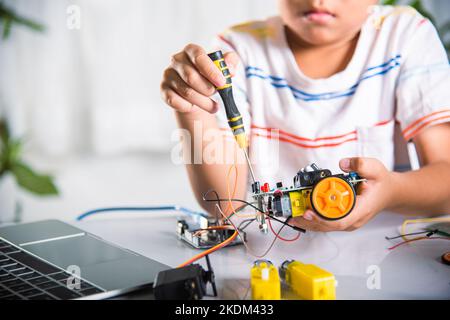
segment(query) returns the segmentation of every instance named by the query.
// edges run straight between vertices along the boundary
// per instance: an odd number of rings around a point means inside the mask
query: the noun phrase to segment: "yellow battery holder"
[[[304,264],[298,261],[286,260],[279,269],[283,279],[301,299],[310,300],[335,300],[336,298],[335,288],[336,282],[333,274],[318,267],[318,266],[310,264]]]
[[[270,261],[266,260],[256,260],[251,270],[251,280],[250,278],[252,300],[280,300],[281,296],[281,287],[279,274],[277,269]]]

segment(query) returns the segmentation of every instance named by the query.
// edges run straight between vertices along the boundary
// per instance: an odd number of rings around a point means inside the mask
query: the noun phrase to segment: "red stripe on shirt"
[[[424,18],[418,23],[418,27],[422,25],[426,22],[428,21],[426,20],[428,19]]]
[[[412,134],[408,133],[407,132],[411,130],[417,125],[423,122],[427,119],[435,115],[447,112],[450,112],[450,109],[444,109],[446,110],[437,111],[424,116],[418,119],[411,124],[406,127],[402,132],[404,136],[408,136]]]
[[[422,130],[424,128],[430,126],[434,124],[445,122],[445,120],[446,120],[450,121],[450,115],[446,115],[440,117],[434,118],[424,122],[418,127],[414,130],[406,135],[404,133],[404,137],[407,141],[409,140]]]
[[[380,126],[385,125],[391,122],[392,121],[394,120],[392,119],[388,120],[381,121],[375,124],[375,126]]]
[[[275,128],[271,127],[262,127],[254,125],[251,125],[251,128],[256,129],[264,130],[270,133],[271,131],[275,130],[279,132],[279,133],[298,140],[304,141],[315,142],[325,140],[329,140],[341,138],[347,136],[354,134],[356,134],[356,130],[355,130],[351,132],[335,136],[322,137],[313,139],[299,136],[287,132],[280,129]]]
[[[280,134],[285,135],[292,138],[303,141],[314,142],[326,140],[333,140],[342,138],[356,134],[356,130],[346,133],[334,136],[329,136],[316,138],[314,139],[298,136],[276,128],[268,127],[262,127],[252,124],[250,128],[264,130],[270,133],[273,130],[277,130]],[[390,120],[381,121],[375,124],[375,126],[380,126],[385,125],[392,121],[392,119]]]
[[[356,141],[357,139],[356,137],[345,140],[338,143],[328,143],[317,145],[308,145],[297,142],[284,137],[280,137],[268,135],[268,136],[256,133],[257,132],[252,132],[252,136],[262,137],[263,138],[270,139],[274,139],[285,142],[304,148],[311,148],[313,149],[327,147],[335,147],[351,141]]]

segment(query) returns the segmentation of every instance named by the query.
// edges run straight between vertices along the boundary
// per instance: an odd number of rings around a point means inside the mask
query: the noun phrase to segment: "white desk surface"
[[[450,241],[440,240],[431,240],[421,241],[401,246],[391,252],[386,249],[396,243],[385,240],[385,236],[398,235],[398,227],[404,219],[398,214],[382,213],[361,229],[351,232],[316,233],[310,232],[304,234],[295,242],[285,242],[277,240],[273,248],[266,257],[278,267],[284,260],[292,259],[307,263],[312,263],[333,273],[338,281],[337,292],[337,299],[450,299],[450,266],[440,263],[440,258],[443,253],[450,250]],[[87,219],[73,224],[104,239],[173,267],[181,263],[199,252],[178,240],[175,233],[177,213],[151,212],[146,215],[127,215],[113,213]],[[224,248],[210,255],[211,260],[216,277],[219,299],[249,299],[249,274],[253,261],[257,259],[247,253],[244,246]],[[263,235],[257,228],[257,224],[253,223],[247,230],[248,244],[255,252],[262,253],[273,239],[273,234]],[[378,266],[380,271],[380,289],[368,289],[367,282],[371,274],[367,273],[368,268],[373,265]],[[295,231],[285,228],[281,234],[287,238],[296,235]],[[234,220],[239,223],[239,217]],[[205,265],[203,258],[200,262]]]

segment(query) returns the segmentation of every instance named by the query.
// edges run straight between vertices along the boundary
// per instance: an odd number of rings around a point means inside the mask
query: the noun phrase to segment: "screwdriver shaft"
[[[253,182],[254,184],[256,181],[252,165],[251,163],[247,152],[246,149],[242,149],[245,155],[247,162],[250,172]]]
[[[231,74],[226,63],[222,52],[219,51],[207,54],[217,67],[222,73],[226,80],[226,84],[221,87],[216,87],[223,101],[228,122],[238,145],[243,150],[252,177],[253,183],[256,183],[254,172],[248,154],[246,150],[247,146],[247,141],[242,117],[235,103],[232,91],[232,85]]]

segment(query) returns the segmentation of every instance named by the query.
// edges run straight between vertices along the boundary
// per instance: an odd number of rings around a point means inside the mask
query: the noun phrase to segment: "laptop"
[[[170,268],[168,266],[108,242],[94,235],[59,220],[46,220],[37,222],[20,224],[0,227],[0,300],[54,300],[77,299],[104,299],[152,286],[157,273]]]

